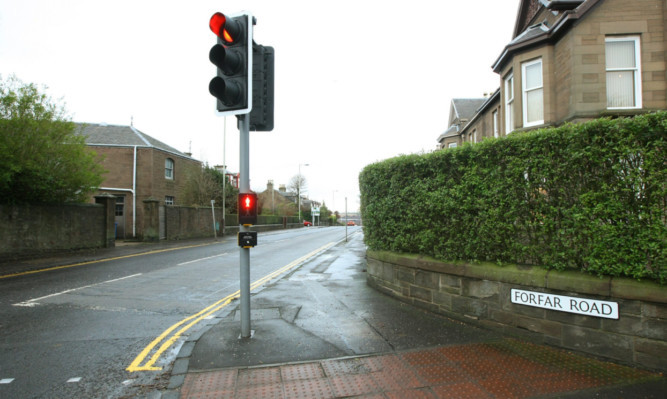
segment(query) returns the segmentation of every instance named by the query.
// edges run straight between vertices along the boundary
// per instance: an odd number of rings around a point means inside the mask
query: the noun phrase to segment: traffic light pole
[[[241,338],[251,338],[250,315],[250,249],[246,248],[240,247],[240,300],[241,322]],[[250,193],[249,174],[249,114],[237,115],[239,120],[240,140],[240,177],[239,188],[241,193]],[[250,228],[241,224],[240,223],[239,228],[240,233],[249,232]]]

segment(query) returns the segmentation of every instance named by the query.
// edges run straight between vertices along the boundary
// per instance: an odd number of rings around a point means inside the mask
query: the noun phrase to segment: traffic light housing
[[[248,226],[253,225],[257,223],[257,193],[240,193],[238,196],[238,217],[240,225]]]
[[[252,15],[245,13],[234,15],[227,15],[217,12],[210,18],[209,27],[217,37],[217,42],[211,49],[209,53],[209,59],[217,68],[217,76],[212,79],[209,84],[209,91],[217,100],[216,108],[220,115],[230,115],[247,114],[252,108],[252,68],[253,64],[252,41]]]
[[[273,47],[260,45],[255,43],[253,45],[253,70],[252,68],[253,79],[252,108],[249,115],[250,119],[249,123],[251,131],[269,131],[273,130],[274,112],[274,66],[275,52]]]

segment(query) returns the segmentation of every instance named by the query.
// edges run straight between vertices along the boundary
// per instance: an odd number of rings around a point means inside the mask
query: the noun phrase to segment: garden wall
[[[115,246],[113,218],[115,205],[115,198],[103,195],[96,197],[97,204],[32,205],[11,206],[0,204],[0,256],[7,258],[18,257],[31,257],[39,254],[70,250],[111,247]]]
[[[368,283],[376,289],[409,303],[446,316],[513,334],[521,335],[542,343],[661,371],[667,371],[667,292],[664,286],[648,281],[640,282],[627,278],[590,276],[577,271],[555,271],[539,267],[485,264],[447,263],[427,257],[367,250]],[[586,315],[535,307],[539,304],[558,309],[574,305],[574,310],[585,311]],[[614,304],[618,310],[617,318],[610,318]]]

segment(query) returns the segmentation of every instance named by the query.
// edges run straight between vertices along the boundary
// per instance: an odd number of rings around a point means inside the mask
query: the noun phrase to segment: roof
[[[439,136],[437,140],[438,142],[442,142],[445,138],[458,136],[459,132],[459,125],[452,125],[444,132]]]
[[[460,121],[464,120],[468,120],[473,117],[479,108],[487,99],[485,98],[458,98],[456,99],[452,99],[452,108],[454,112],[454,120],[458,119]]]
[[[553,0],[549,2],[541,1],[539,7],[543,7],[558,14],[558,18],[551,26],[541,23],[529,26],[522,32],[516,31],[520,25],[520,20],[524,14],[523,10],[531,5],[534,7],[536,3],[530,3],[530,0],[523,0],[520,4],[519,14],[515,31],[515,38],[507,45],[492,66],[494,72],[499,73],[504,65],[515,53],[524,51],[530,47],[553,43],[560,39],[576,22],[582,18],[602,0]]]
[[[160,150],[183,157],[191,158],[190,156],[138,130],[132,126],[125,126],[100,124],[76,123],[75,133],[84,136],[87,145],[94,146],[109,146],[154,148]]]

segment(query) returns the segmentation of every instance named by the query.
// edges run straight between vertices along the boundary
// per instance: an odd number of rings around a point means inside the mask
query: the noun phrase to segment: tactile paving
[[[263,368],[243,369],[239,370],[237,380],[237,385],[242,386],[263,385],[275,383],[280,383],[281,381],[280,369],[276,367],[271,367],[269,368]]]
[[[332,387],[336,398],[370,394],[380,392],[380,389],[369,374],[346,374],[344,375],[339,375],[328,378]]]
[[[316,362],[233,370],[225,370],[187,375],[181,390],[181,398],[239,398],[318,399],[351,397],[376,398],[520,398],[549,395],[627,383],[654,380],[661,377],[657,374],[581,356],[562,350],[509,339],[494,342],[445,347],[374,356],[324,360]]]
[[[314,378],[312,379],[298,380],[288,381],[284,382],[284,391],[286,399],[327,399],[335,397],[328,378]]]
[[[289,365],[281,366],[280,369],[283,381],[288,381],[308,379],[318,379],[324,377],[324,371],[319,363],[308,363],[304,364]]]

